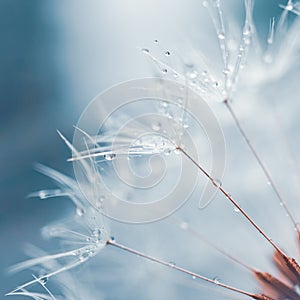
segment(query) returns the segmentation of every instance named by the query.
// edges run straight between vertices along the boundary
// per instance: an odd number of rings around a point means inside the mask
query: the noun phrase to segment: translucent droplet
[[[100,229],[96,228],[95,228],[92,233],[93,236],[95,237],[99,237],[101,233]]]
[[[84,212],[83,208],[79,207],[76,208],[76,213],[78,216],[82,216],[84,213]]]
[[[220,279],[218,277],[214,277],[213,280],[216,284],[219,284],[220,283]]]
[[[222,183],[220,179],[214,179],[215,184],[216,182],[217,187],[221,187],[222,185]]]
[[[166,56],[170,56],[171,55],[170,51],[166,51],[165,54]]]
[[[198,74],[196,70],[194,70],[188,73],[188,77],[191,79],[196,79],[198,75]]]
[[[114,236],[110,236],[110,242],[115,242],[116,241]]]
[[[251,27],[249,26],[245,28],[244,27],[243,34],[243,35],[247,36],[248,35],[251,33]]]
[[[113,160],[114,158],[115,160],[116,154],[112,153],[111,153],[109,154],[104,155],[104,158],[109,161]]]
[[[223,71],[224,74],[227,75],[230,73],[230,69],[229,68],[225,68]]]
[[[166,155],[167,156],[171,154],[171,149],[170,148],[166,148],[164,151],[164,155]]]
[[[47,198],[47,193],[46,195],[45,191],[40,191],[38,194],[38,195],[40,199],[44,199]]]
[[[225,35],[224,32],[220,32],[218,35],[218,37],[220,40],[224,40],[225,39]]]
[[[234,211],[236,212],[240,212],[240,211],[235,205],[234,207]]]
[[[181,151],[180,151],[177,147],[174,151],[175,154],[179,155]]]
[[[292,3],[288,3],[286,7],[284,8],[289,11],[293,10],[293,4]]]
[[[192,279],[196,279],[196,276],[194,275],[193,274]]]
[[[176,265],[176,263],[172,261],[170,262],[169,263],[170,268],[171,267],[175,267]]]
[[[89,253],[85,252],[83,253],[79,256],[79,260],[82,262],[86,260],[89,256]]]
[[[157,38],[156,40],[155,38],[154,43],[158,43],[159,42]]]
[[[185,128],[185,129],[189,128],[189,124],[186,122],[184,123],[183,124],[183,128]]]
[[[155,131],[159,131],[161,128],[161,123],[159,122],[156,122],[152,123],[152,129]]]
[[[149,54],[150,53],[149,49],[145,48],[143,48],[142,51],[144,54]]]
[[[220,278],[218,277],[214,277],[213,280],[215,283],[219,284],[220,282]]]
[[[47,283],[48,279],[48,278],[49,277],[45,276],[41,278],[40,277],[40,282],[43,286],[44,285]]]
[[[160,71],[163,71],[161,72],[165,74],[169,71],[165,68]]]

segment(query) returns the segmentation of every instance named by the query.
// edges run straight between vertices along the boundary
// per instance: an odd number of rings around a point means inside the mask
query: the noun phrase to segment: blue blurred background
[[[0,32],[1,36],[0,53],[0,90],[1,94],[0,107],[0,234],[0,296],[22,282],[22,277],[7,275],[6,271],[7,267],[26,258],[23,252],[23,246],[29,242],[35,244],[44,245],[40,238],[40,227],[57,218],[69,207],[69,203],[61,199],[50,199],[42,202],[35,198],[25,198],[31,192],[52,186],[50,180],[35,172],[33,166],[35,162],[40,162],[59,170],[71,174],[71,166],[66,162],[69,152],[56,133],[57,128],[67,137],[72,138],[72,128],[84,107],[96,94],[112,85],[125,80],[152,75],[152,70],[148,62],[138,49],[158,39],[166,45],[175,45],[186,41],[201,49],[201,33],[204,26],[208,26],[208,35],[211,31],[211,26],[200,2],[191,0],[185,1],[108,1],[102,0],[77,1],[0,0]],[[268,31],[269,16],[278,15],[280,10],[274,1],[259,1],[256,5],[256,19],[261,26],[264,35]],[[241,8],[243,1],[227,1],[233,13]]]

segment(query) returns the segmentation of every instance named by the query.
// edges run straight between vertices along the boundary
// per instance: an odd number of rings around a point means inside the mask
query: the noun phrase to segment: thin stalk
[[[246,133],[242,127],[237,116],[230,105],[228,101],[229,100],[224,100],[224,103],[233,119],[239,131],[255,158],[260,167],[277,197],[279,199],[280,203],[286,212],[288,216],[293,224],[294,228],[297,230],[298,236],[300,233],[300,229],[292,213],[288,207],[286,202],[283,197],[280,193],[272,177],[264,163],[248,137]]]
[[[215,244],[203,236],[197,231],[189,226],[188,226],[185,228],[181,228],[177,218],[174,218],[175,223],[180,229],[185,231],[192,235],[201,241],[205,243],[218,252],[222,255],[226,257],[235,263],[239,265],[252,272],[256,271],[255,270],[254,268],[235,257],[228,252],[223,249],[219,247]],[[180,218],[179,221],[181,221]]]
[[[184,268],[176,265],[173,263],[167,262],[161,259],[151,256],[139,251],[134,249],[118,243],[113,240],[109,240],[106,242],[108,246],[109,245],[127,252],[141,257],[156,263],[176,270],[180,272],[188,275],[192,277],[193,278],[197,278],[202,280],[232,291],[233,291],[240,294],[245,295],[254,299],[261,299],[272,300],[272,299],[264,295],[254,294],[234,287],[217,281],[201,275],[199,274]]]
[[[217,189],[221,191],[226,198],[239,210],[242,214],[252,225],[274,248],[278,251],[281,255],[286,256],[284,252],[280,249],[268,235],[263,231],[241,207],[232,197],[220,184],[216,182],[214,178],[212,178],[206,170],[198,163],[184,150],[180,147],[178,145],[177,149],[183,153],[202,173],[206,176]]]

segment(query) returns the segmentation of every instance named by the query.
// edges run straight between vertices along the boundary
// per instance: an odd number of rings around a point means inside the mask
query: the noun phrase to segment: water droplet
[[[99,237],[101,233],[100,229],[99,228],[95,228],[92,233],[93,236],[95,237]]]
[[[144,54],[149,54],[150,53],[149,49],[145,48],[143,48],[142,51]]]
[[[159,42],[158,39],[155,39],[154,42],[155,43],[157,44]]]
[[[225,38],[225,33],[224,32],[220,32],[218,35],[218,37],[220,40],[224,40]]]
[[[234,211],[236,212],[240,212],[240,211],[235,205],[234,207]]]
[[[196,79],[198,75],[197,71],[195,70],[193,70],[187,74],[190,79]]]
[[[167,156],[171,154],[171,149],[170,148],[166,148],[164,151],[164,155],[166,155]]]
[[[47,283],[48,279],[48,277],[46,276],[40,278],[40,282],[43,286],[44,285]]]
[[[213,280],[216,284],[219,284],[220,283],[220,279],[218,277],[214,277]]]
[[[293,10],[293,3],[288,3],[286,7],[284,8],[289,11]]]
[[[183,124],[183,128],[185,128],[185,129],[189,128],[189,124],[186,122],[184,123]]]
[[[160,71],[163,71],[161,72],[165,74],[169,71],[165,68]]]
[[[251,32],[251,27],[248,27],[243,30],[243,34],[244,36],[248,36]]]
[[[114,159],[115,159],[116,155],[117,154],[111,153],[109,154],[105,154],[104,157],[106,160],[110,161]]]
[[[208,5],[208,1],[203,1],[202,3],[203,7],[207,7]]]
[[[223,71],[224,74],[227,75],[230,73],[230,69],[229,68],[225,68]]]
[[[110,242],[112,242],[112,243],[116,241],[114,236],[110,236]]]
[[[176,263],[172,261],[170,263],[169,261],[169,266],[173,268],[176,266]]]
[[[84,212],[83,208],[79,207],[76,208],[76,213],[78,216],[82,216],[84,213]]]
[[[192,279],[196,279],[196,276],[194,275],[193,274]]]
[[[161,106],[165,108],[169,107],[168,106],[168,102],[164,101],[162,103],[161,101]]]
[[[159,131],[161,128],[161,123],[159,122],[156,122],[152,123],[152,129],[155,131]]]
[[[170,56],[171,55],[170,51],[166,51],[165,54],[166,56]]]
[[[95,205],[97,206],[95,207],[99,209],[103,208],[103,203],[105,199],[105,196],[99,196],[101,197],[97,199]]]
[[[181,151],[180,151],[177,147],[174,151],[175,154],[179,155]]]
[[[214,179],[215,184],[216,182],[217,187],[221,187],[222,185],[222,183],[220,179]]]
[[[38,195],[40,199],[44,199],[48,197],[47,196],[45,192],[46,191],[40,191],[38,194]]]
[[[82,262],[86,260],[89,256],[89,253],[85,252],[84,252],[79,256],[79,260]]]

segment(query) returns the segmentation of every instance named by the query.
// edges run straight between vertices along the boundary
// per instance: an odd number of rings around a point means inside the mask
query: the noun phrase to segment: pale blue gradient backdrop
[[[65,162],[69,152],[56,133],[56,129],[60,129],[68,138],[72,138],[72,128],[85,105],[99,92],[121,81],[153,74],[148,62],[136,48],[152,43],[157,38],[165,45],[174,45],[183,39],[201,49],[201,37],[197,36],[198,28],[206,22],[208,16],[203,17],[202,12],[201,1],[103,1],[74,1],[0,0],[0,32],[1,36],[0,53],[0,91],[1,95],[0,108],[0,235],[0,296],[25,280],[21,275],[7,276],[5,271],[8,266],[26,258],[23,252],[23,246],[28,242],[42,246],[39,228],[60,216],[70,203],[61,199],[50,199],[46,201],[25,198],[30,192],[51,186],[50,180],[33,171],[34,162],[40,162],[62,171],[72,173],[71,165]],[[256,20],[263,25],[260,30],[267,34],[268,18],[281,12],[272,1],[256,1]],[[232,9],[241,7],[242,1],[229,1]]]

